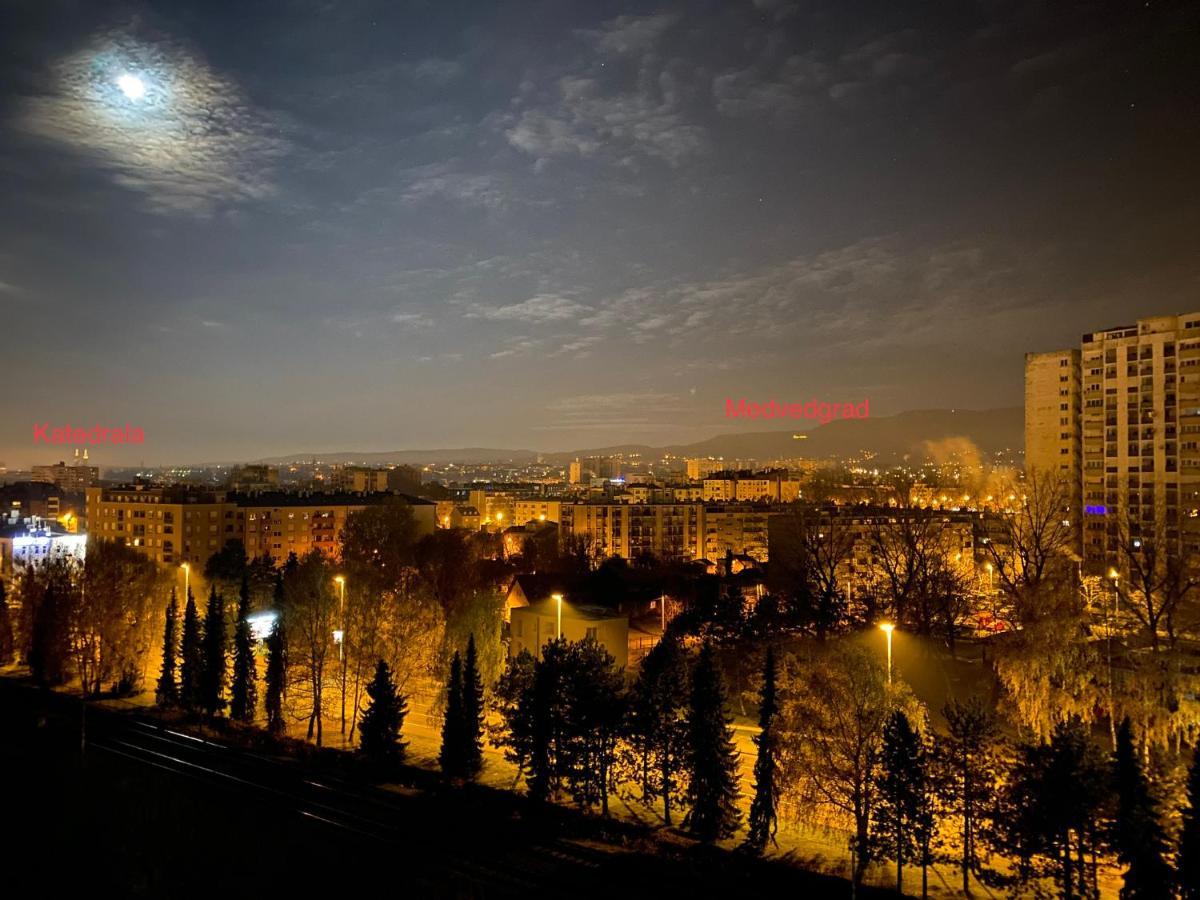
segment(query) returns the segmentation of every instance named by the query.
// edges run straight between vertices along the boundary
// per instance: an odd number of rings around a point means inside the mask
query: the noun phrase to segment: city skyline
[[[622,443],[679,444],[748,425],[724,421],[725,397],[870,399],[873,416],[914,409],[1018,406],[1024,353],[1073,345],[1083,332],[1196,308],[1196,264],[1188,248],[1197,227],[1195,58],[1185,52],[1194,14],[1172,3],[1119,12],[1084,3],[945,7],[940,15],[881,3],[859,9],[750,1],[679,6],[538,4],[502,9],[301,2],[217,12],[201,4],[11,5],[3,12],[0,185],[9,201],[0,254],[0,347],[21,388],[7,397],[0,460],[54,462],[28,439],[33,423],[139,426],[148,443],[112,455],[111,464],[259,458],[283,452],[465,446],[562,449]]]

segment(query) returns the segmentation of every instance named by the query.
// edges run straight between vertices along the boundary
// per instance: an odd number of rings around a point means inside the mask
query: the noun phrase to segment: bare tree
[[[1018,620],[1025,625],[1053,611],[1045,609],[1037,600],[1057,592],[1043,590],[1048,581],[1075,584],[1076,555],[1074,544],[1080,510],[1071,508],[1071,486],[1063,473],[1033,468],[1022,482],[1013,481],[1007,485],[1009,504],[997,514],[998,540],[986,539],[984,546],[1001,590],[1009,597]]]
[[[333,630],[337,628],[339,604],[334,588],[333,573],[327,560],[318,550],[307,554],[294,565],[285,569],[284,588],[287,614],[285,618],[287,647],[296,690],[288,695],[309,697],[307,737],[312,740],[315,731],[316,742],[320,747],[323,737],[323,693],[325,685],[327,659],[333,643]]]

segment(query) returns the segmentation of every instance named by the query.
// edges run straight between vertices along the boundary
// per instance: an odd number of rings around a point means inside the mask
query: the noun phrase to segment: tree
[[[1197,900],[1200,896],[1200,753],[1194,753],[1192,762],[1188,772],[1186,790],[1188,805],[1180,810],[1182,821],[1176,862],[1178,882],[1183,900]]]
[[[558,769],[565,780],[567,789],[577,804],[587,808],[599,803],[603,815],[608,816],[610,783],[625,714],[622,672],[615,667],[615,660],[595,638],[568,644],[563,661],[561,707],[562,711],[561,732],[556,759]]]
[[[906,860],[922,862],[923,856],[918,840],[928,829],[921,828],[930,811],[927,757],[921,735],[902,711],[896,710],[889,717],[884,731],[879,770],[876,776],[877,808],[872,828],[875,849],[885,857],[896,860],[896,892],[903,894],[903,867]]]
[[[677,634],[668,631],[643,659],[631,699],[631,731],[640,753],[644,796],[655,793],[662,799],[664,823],[670,827],[672,820],[672,804],[680,790],[688,747],[687,711],[688,705],[688,658]]]
[[[248,574],[243,573],[241,583],[234,639],[234,662],[230,704],[231,717],[241,722],[252,722],[255,716],[257,704],[257,667],[255,657],[254,639],[249,620],[250,612],[250,591]]]
[[[1001,825],[1006,850],[1018,860],[1018,872],[1023,881],[1044,874],[1056,874],[1065,900],[1094,893],[1095,875],[1094,862],[1089,885],[1086,858],[1095,859],[1099,833],[1098,817],[1107,799],[1110,771],[1103,754],[1092,743],[1080,719],[1073,716],[1057,725],[1049,742],[1023,746],[1010,776]]]
[[[780,794],[777,773],[777,737],[775,731],[778,704],[776,692],[776,662],[773,647],[768,647],[765,658],[759,706],[759,721],[760,733],[754,739],[758,751],[754,769],[754,794],[749,812],[748,831],[744,846],[755,853],[761,853],[769,840],[774,845],[777,826],[777,812]]]
[[[373,679],[366,688],[369,703],[363,714],[359,732],[360,749],[365,757],[382,771],[387,771],[404,757],[408,745],[399,739],[408,707],[405,698],[398,693],[386,661],[379,659]]]
[[[731,719],[726,710],[726,692],[711,643],[707,642],[702,647],[693,674],[688,722],[689,744],[688,762],[690,779],[688,793],[691,808],[686,823],[691,832],[703,842],[708,843],[731,836],[737,828],[740,816],[738,809],[738,753],[734,745],[730,728]]]
[[[970,893],[970,873],[980,868],[978,847],[986,825],[983,812],[992,805],[997,777],[995,745],[996,721],[984,700],[977,696],[963,703],[956,699],[946,705],[942,712],[947,721],[948,733],[937,741],[935,752],[940,775],[938,786],[944,808],[959,819],[958,838],[963,894]]]
[[[1170,895],[1172,878],[1166,859],[1167,847],[1166,837],[1134,744],[1130,720],[1126,716],[1119,729],[1112,774],[1116,797],[1116,807],[1111,828],[1110,841],[1120,863],[1127,866],[1121,891],[1122,900],[1166,897]]]
[[[390,590],[398,590],[414,562],[414,552],[417,536],[417,527],[410,504],[400,498],[391,498],[385,503],[371,505],[348,516],[341,534],[342,559],[345,564],[368,566],[375,570],[383,586]]]
[[[174,706],[179,701],[179,691],[176,679],[178,644],[178,606],[176,592],[172,589],[170,602],[166,611],[162,652],[162,662],[160,676],[157,683],[156,694],[157,703],[164,707]]]
[[[265,687],[264,703],[268,732],[274,735],[281,735],[285,729],[283,714],[283,701],[286,679],[286,669],[284,636],[285,632],[282,620],[277,620],[266,640],[267,658],[266,672],[264,677]]]
[[[52,559],[25,571],[18,582],[21,646],[22,655],[29,665],[33,679],[40,686],[51,687],[63,684],[67,680],[72,647],[70,639],[71,622],[80,597],[76,571],[70,562],[60,559]]]
[[[7,665],[12,661],[14,653],[14,637],[12,623],[4,586],[3,580],[0,580],[0,665]]]
[[[444,717],[442,727],[439,763],[443,773],[450,778],[465,778],[467,764],[464,751],[463,674],[461,654],[455,652],[451,665],[449,678],[447,684]]]
[[[462,676],[462,695],[460,705],[460,711],[462,722],[459,735],[462,743],[463,775],[472,780],[480,773],[483,763],[483,748],[482,744],[484,703],[484,691],[478,667],[474,634],[468,640],[467,651]]]
[[[505,759],[515,765],[519,779],[526,770],[531,756],[532,742],[532,693],[535,671],[534,657],[526,650],[522,650],[517,656],[509,659],[506,668],[497,683],[491,697],[491,706],[500,721],[489,727],[489,737],[492,744],[504,748]]]
[[[202,641],[203,655],[200,684],[200,706],[211,717],[225,708],[226,701],[224,697],[227,663],[227,633],[223,596],[218,593],[214,584],[211,589],[206,611]]]
[[[216,582],[218,587],[223,590],[227,589],[231,591],[247,577],[249,563],[243,542],[237,538],[229,538],[221,549],[211,555],[206,562],[203,573],[205,580],[210,583]]]
[[[203,651],[199,618],[192,591],[189,586],[186,599],[180,650],[180,700],[185,709],[190,711],[201,707],[201,675],[203,668]]]
[[[886,672],[876,655],[856,646],[843,646],[819,649],[811,660],[789,659],[781,692],[781,754],[787,779],[801,803],[818,822],[850,828],[854,887],[858,886],[872,857],[869,826],[876,804],[875,777],[885,724],[893,709],[916,704],[902,696],[899,685],[893,690],[888,688]]]
[[[77,602],[72,605],[69,632],[78,675],[85,695],[98,695],[107,682],[119,693],[129,693],[136,689],[144,675],[145,660],[157,638],[158,590],[161,584],[159,572],[154,562],[132,548],[116,542],[93,540],[88,545]]]
[[[326,678],[326,667],[332,643],[332,633],[338,626],[339,603],[329,562],[319,550],[312,550],[290,565],[285,565],[283,579],[285,613],[282,620],[286,629],[284,637],[288,673],[296,673],[295,681],[288,686],[306,694],[309,702],[307,736],[321,746],[323,739],[323,700]]]

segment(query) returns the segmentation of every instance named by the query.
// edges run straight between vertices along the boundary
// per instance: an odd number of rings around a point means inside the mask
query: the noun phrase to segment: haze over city
[[[0,187],[8,211],[0,227],[0,352],[21,383],[4,400],[0,460],[29,465],[33,423],[140,426],[147,444],[102,455],[107,464],[243,459],[295,452],[477,446],[562,450],[627,442],[680,443],[743,427],[723,420],[724,398],[871,402],[874,416],[927,408],[993,408],[1021,402],[1021,354],[1073,343],[1087,329],[1134,320],[1152,296],[1157,309],[1184,309],[1196,288],[1197,55],[1184,52],[1195,11],[1178,3],[804,4],[773,0],[676,4],[295,2],[279,3],[8,3],[0,14]]]

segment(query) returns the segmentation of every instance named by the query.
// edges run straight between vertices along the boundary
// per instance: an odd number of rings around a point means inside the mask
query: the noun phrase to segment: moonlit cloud
[[[250,105],[235,82],[215,71],[191,50],[169,40],[142,41],[126,33],[112,32],[95,39],[85,48],[53,63],[50,91],[28,100],[19,125],[31,135],[44,138],[106,169],[115,183],[141,194],[150,208],[163,213],[209,214],[219,205],[261,200],[273,193],[272,168],[289,147],[276,128]]]

